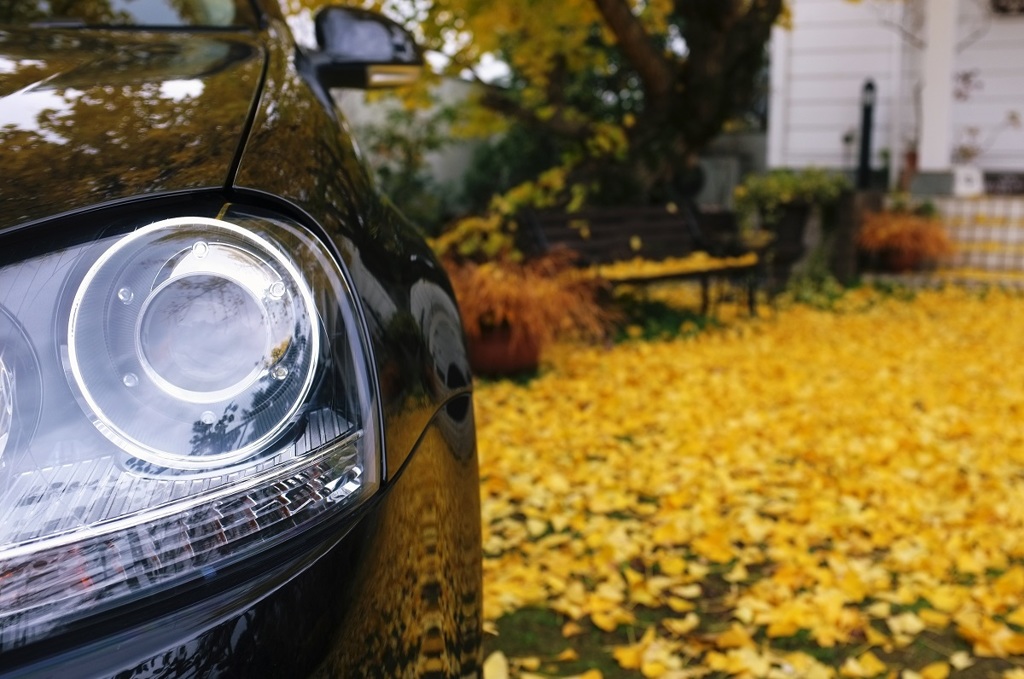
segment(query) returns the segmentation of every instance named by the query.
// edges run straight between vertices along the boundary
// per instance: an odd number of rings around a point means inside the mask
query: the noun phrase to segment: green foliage
[[[489,208],[493,196],[506,193],[515,187],[536,177],[543,172],[561,164],[563,150],[560,146],[557,138],[543,130],[521,124],[513,124],[504,135],[480,145],[474,151],[470,165],[463,180],[462,199],[468,210],[473,213],[481,213]]]
[[[440,257],[462,263],[471,262],[481,264],[485,262],[499,260],[518,262],[522,260],[522,253],[516,248],[515,237],[516,224],[495,212],[482,216],[470,216],[457,221],[447,230],[436,238],[430,240],[430,245]]]
[[[927,199],[919,200],[907,193],[892,193],[889,199],[887,210],[893,213],[908,214],[926,218],[939,218],[939,213],[937,207],[932,201]]]
[[[691,309],[681,308],[662,301],[650,299],[640,294],[625,294],[616,299],[616,307],[619,319],[614,336],[616,342],[635,340],[666,340],[679,337],[693,337],[708,329],[721,325],[712,317],[700,314]]]
[[[532,139],[513,133],[511,139],[526,142],[521,149],[505,148],[510,156],[521,155],[527,162],[494,169],[499,192],[533,179],[520,172],[530,166],[541,172],[551,169],[552,160],[568,173],[561,200],[579,202],[581,190],[605,202],[657,203],[679,192],[679,177],[692,169],[699,154],[727,123],[743,115],[763,89],[767,44],[773,25],[789,20],[784,0],[679,3],[663,0],[639,3],[610,3],[599,0],[566,0],[539,4],[533,0],[347,0],[352,3],[385,11],[415,31],[424,48],[446,55],[444,76],[483,78],[485,61],[495,59],[509,67],[500,87],[482,83],[480,93],[460,108],[459,130],[487,135],[518,126]],[[471,182],[469,189],[476,205],[486,204],[487,183]],[[542,152],[530,158],[543,142],[551,149],[551,158]],[[294,5],[310,5],[313,0],[291,0]],[[427,100],[415,91],[408,96]]]
[[[820,269],[792,276],[787,284],[786,295],[789,301],[823,310],[836,310],[837,304],[846,294],[847,290],[835,277]]]
[[[836,202],[843,193],[851,188],[850,182],[845,176],[817,168],[801,170],[779,169],[748,176],[734,191],[737,208],[747,219],[757,213],[765,223],[775,223],[784,206],[800,204],[826,206]]]
[[[875,291],[886,297],[890,297],[899,300],[909,302],[914,301],[917,295],[917,291],[914,288],[896,281],[888,281],[883,279],[874,281],[872,285]]]

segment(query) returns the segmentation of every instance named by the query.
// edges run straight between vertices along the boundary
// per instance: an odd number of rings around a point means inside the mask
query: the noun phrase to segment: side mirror
[[[313,58],[318,81],[326,88],[371,88],[394,87],[413,83],[420,75],[424,62],[422,54],[413,37],[403,28],[393,21],[373,12],[330,5],[319,12],[315,20],[316,37],[320,50]]]

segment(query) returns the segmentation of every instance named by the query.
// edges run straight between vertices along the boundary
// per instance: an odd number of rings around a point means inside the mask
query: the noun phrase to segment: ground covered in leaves
[[[628,340],[611,347],[561,348],[535,380],[481,383],[476,398],[482,477],[485,560],[485,614],[492,632],[487,648],[489,676],[681,677],[1024,677],[1024,562],[1024,297],[1006,293],[951,290],[918,292],[912,299],[864,290],[847,293],[830,311],[799,305],[766,312],[760,320],[727,320],[719,327],[666,340]]]

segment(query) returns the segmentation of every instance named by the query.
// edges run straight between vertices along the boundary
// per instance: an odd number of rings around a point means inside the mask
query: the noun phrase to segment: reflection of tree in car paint
[[[25,204],[38,205],[40,210],[52,209],[54,197],[38,195],[48,175],[58,171],[66,180],[56,204],[85,204],[113,193],[151,194],[163,190],[207,186],[210,164],[229,165],[233,157],[260,74],[260,61],[254,47],[239,42],[193,37],[180,45],[161,35],[138,36],[119,34],[113,47],[94,33],[83,34],[60,32],[33,34],[31,41],[18,32],[0,33],[0,52],[4,73],[0,93],[13,97],[0,112],[0,143],[5,149],[4,172],[0,174],[0,211],[23,211]],[[116,54],[101,60],[95,54]]]
[[[224,25],[232,22],[236,15],[236,0],[208,0],[204,3],[193,0],[138,0],[132,3],[118,3],[122,7],[115,9],[111,0],[0,0],[0,23],[15,24],[26,24],[50,21],[75,21],[90,26],[115,25],[119,26],[130,25]]]

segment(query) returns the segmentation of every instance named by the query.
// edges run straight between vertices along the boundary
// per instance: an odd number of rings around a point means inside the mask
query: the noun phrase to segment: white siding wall
[[[873,164],[880,166],[879,152],[892,149],[896,163],[916,136],[915,88],[919,85],[920,53],[882,20],[896,17],[889,0],[866,0],[855,4],[844,0],[792,0],[794,23],[792,30],[776,29],[773,39],[771,76],[772,94],[768,156],[770,166],[852,168],[856,162],[858,145],[844,146],[842,139],[847,132],[858,132],[860,120],[859,94],[866,77],[874,79],[878,92],[873,139]],[[1024,17],[1008,17],[989,14],[987,0],[960,0],[959,37],[955,71],[975,70],[983,88],[972,92],[968,100],[953,103],[953,140],[959,141],[968,126],[979,127],[983,142],[1005,119],[1010,109],[1024,113]],[[1008,129],[1001,132],[977,162],[983,169],[1024,171],[1024,129]]]
[[[960,0],[960,49],[956,58],[956,71],[975,71],[981,83],[981,88],[972,92],[967,100],[955,102],[953,108],[953,133],[954,143],[960,140],[968,127],[976,127],[980,132],[979,137],[987,147],[976,163],[984,169],[1024,171],[1024,128],[996,131],[1006,119],[1008,111],[1015,110],[1024,116],[1024,17],[1010,17],[991,14],[985,4],[972,0]],[[974,32],[973,28],[985,31],[980,38],[965,44]]]
[[[890,127],[900,79],[899,69],[901,41],[893,31],[880,23],[876,14],[863,4],[840,0],[792,0],[793,26],[792,30],[776,29],[773,36],[771,76],[773,105],[769,122],[769,164],[773,166],[802,167],[814,166],[851,168],[855,166],[859,147],[857,140],[861,115],[860,98],[865,79],[872,78],[876,84],[877,100],[873,138],[874,162],[878,163],[877,151],[890,146],[892,131]],[[843,136],[853,133],[854,143],[844,146]]]

